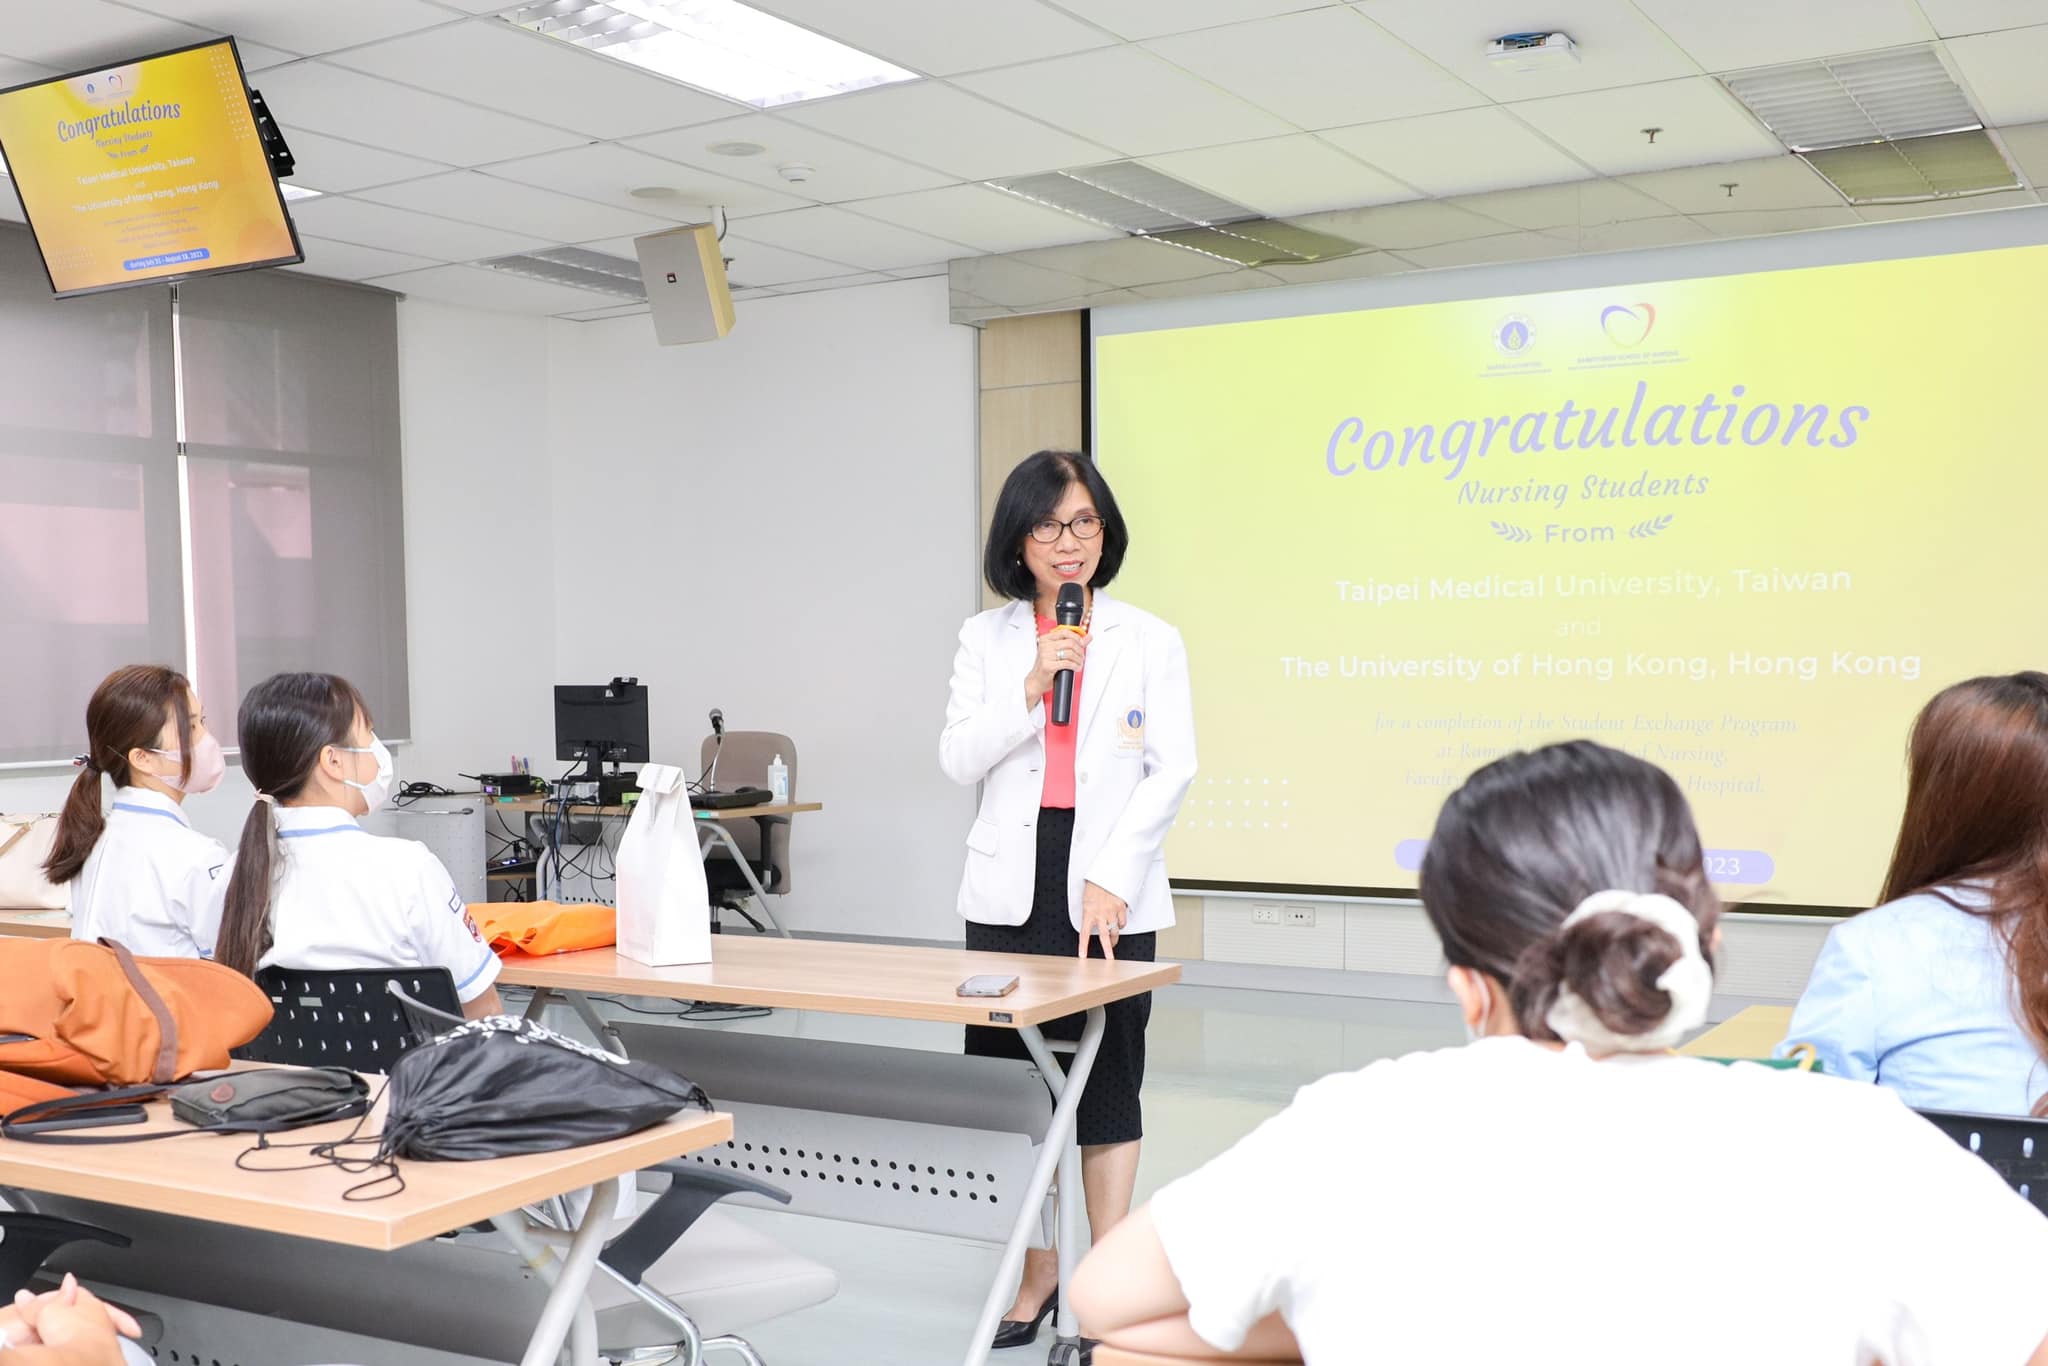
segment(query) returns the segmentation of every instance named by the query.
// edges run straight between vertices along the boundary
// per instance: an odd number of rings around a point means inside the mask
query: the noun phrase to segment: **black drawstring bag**
[[[392,1068],[378,1156],[383,1159],[474,1160],[558,1150],[622,1137],[663,1122],[687,1109],[710,1110],[704,1090],[667,1069],[644,1062],[622,1060],[528,1021],[497,1015],[465,1023],[404,1054]]]

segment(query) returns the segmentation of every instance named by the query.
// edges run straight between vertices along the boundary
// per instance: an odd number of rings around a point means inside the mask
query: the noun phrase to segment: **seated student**
[[[375,736],[366,706],[352,684],[332,674],[292,673],[272,676],[246,694],[238,717],[242,764],[259,797],[246,822],[229,880],[217,951],[218,960],[252,976],[261,967],[357,969],[384,967],[440,967],[449,970],[470,1019],[502,1011],[494,984],[500,965],[477,929],[444,866],[419,842],[367,834],[356,822],[388,798],[394,777],[390,752]]]
[[[1187,1355],[1303,1355],[1310,1364],[1568,1362],[1581,1366],[1860,1362],[2048,1366],[2048,1302],[2036,1282],[2048,1258],[2048,1223],[1982,1162],[1878,1088],[1743,1064],[1724,1066],[1667,1052],[1706,1016],[1718,909],[1686,799],[1664,771],[1613,749],[1581,740],[1509,756],[1480,769],[1444,805],[1422,866],[1421,891],[1473,1044],[1384,1061],[1304,1087],[1289,1108],[1112,1230],[1081,1265],[1074,1296],[1084,1331],[1126,1348]]]
[[[75,939],[114,939],[141,957],[211,957],[228,859],[224,845],[191,829],[182,805],[187,796],[211,793],[221,781],[226,767],[219,743],[208,731],[198,698],[184,676],[163,666],[133,665],[114,671],[95,690],[86,710],[87,749],[63,811],[45,873],[54,884],[72,883],[72,932]],[[110,812],[102,812],[101,776],[117,784]]]
[[[121,1338],[140,1339],[142,1328],[128,1312],[99,1300],[68,1272],[59,1288],[39,1295],[24,1289],[17,1291],[11,1304],[0,1310],[0,1366],[116,1366],[122,1366],[130,1358]],[[138,1349],[134,1355],[146,1363],[152,1358]]]
[[[1818,957],[1782,1047],[1811,1043],[1827,1073],[1888,1086],[1913,1108],[2023,1115],[2048,1109],[2048,1104],[2048,802],[2048,673],[2027,672],[1967,680],[1940,692],[1920,713],[1911,733],[1905,810],[1878,906],[1834,927]]]

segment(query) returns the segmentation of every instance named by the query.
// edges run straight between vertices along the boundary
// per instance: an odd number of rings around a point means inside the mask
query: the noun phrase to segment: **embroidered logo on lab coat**
[[[1140,708],[1132,708],[1118,719],[1119,742],[1117,750],[1121,753],[1142,753],[1144,748],[1145,714]]]

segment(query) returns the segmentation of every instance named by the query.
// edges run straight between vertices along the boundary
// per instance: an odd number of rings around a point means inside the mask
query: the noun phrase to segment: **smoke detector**
[[[777,173],[782,179],[791,184],[801,184],[809,181],[815,174],[815,168],[802,163],[793,163],[777,167]]]
[[[1486,54],[1491,64],[1500,70],[1520,72],[1544,71],[1575,66],[1579,60],[1577,46],[1568,34],[1560,32],[1526,32],[1501,36],[1487,44]]]

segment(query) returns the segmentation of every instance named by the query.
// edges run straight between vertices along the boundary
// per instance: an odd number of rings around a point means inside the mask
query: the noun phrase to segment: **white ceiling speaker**
[[[735,311],[716,229],[709,223],[678,228],[635,238],[635,247],[659,345],[668,346],[716,340],[728,334],[735,323]]]

